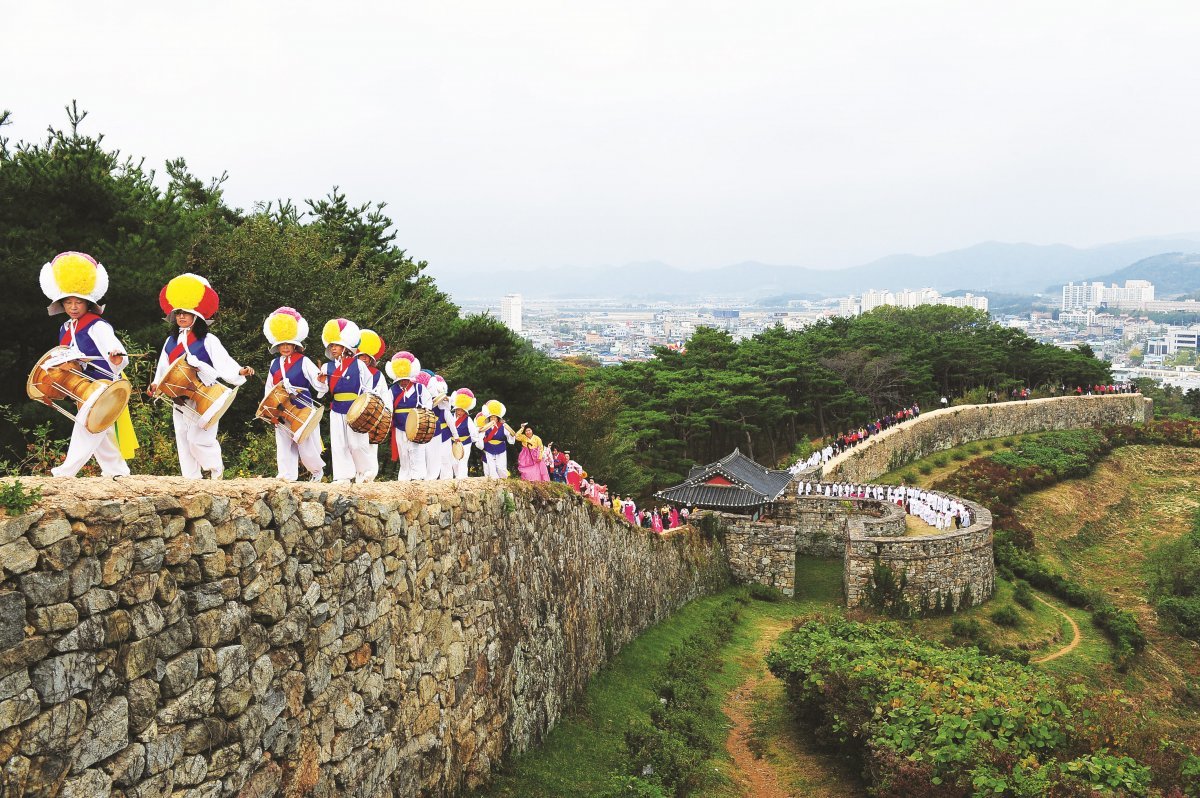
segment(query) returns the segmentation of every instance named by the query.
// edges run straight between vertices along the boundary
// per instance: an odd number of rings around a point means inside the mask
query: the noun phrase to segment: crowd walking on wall
[[[399,481],[466,478],[471,449],[478,451],[484,477],[509,478],[509,448],[517,446],[517,472],[522,480],[564,482],[595,503],[616,510],[628,519],[622,500],[608,498],[607,487],[597,483],[569,454],[543,442],[529,423],[510,427],[503,402],[489,398],[472,417],[478,399],[469,387],[450,388],[443,377],[428,370],[412,352],[398,351],[385,360],[386,343],[380,334],[341,317],[325,322],[320,335],[326,361],[319,367],[305,350],[310,326],[298,310],[284,305],[271,313],[262,324],[270,358],[264,365],[264,389],[255,417],[275,428],[277,479],[299,480],[301,464],[310,481],[322,481],[329,463],[333,483],[366,483],[379,477],[379,446],[387,445]],[[125,476],[138,447],[127,404],[133,388],[122,375],[130,356],[103,314],[108,277],[105,267],[83,252],[63,252],[41,268],[40,287],[50,300],[49,315],[66,314],[54,347],[35,364],[27,382],[27,394],[73,419],[72,433],[65,460],[50,471],[54,476],[73,477],[94,457],[103,476]],[[170,325],[147,395],[170,403],[180,470],[183,477],[221,479],[224,470],[218,424],[240,387],[258,372],[251,366],[237,363],[209,327],[220,306],[219,295],[204,277],[188,273],[173,278],[161,290],[158,302]],[[317,402],[328,395],[328,450],[320,431],[326,408]],[[74,403],[74,414],[55,403]]]
[[[847,483],[848,482],[828,483],[809,481],[797,481],[797,494],[800,498],[869,499],[896,505],[902,508],[907,514],[918,518],[931,527],[941,530],[951,530],[970,526],[973,521],[969,509],[960,499],[949,495],[912,486]]]

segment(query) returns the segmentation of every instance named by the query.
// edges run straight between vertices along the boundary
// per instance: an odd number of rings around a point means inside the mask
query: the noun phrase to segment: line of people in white
[[[801,497],[823,497],[840,499],[861,498],[887,502],[903,508],[907,514],[918,517],[929,526],[941,530],[950,530],[970,526],[973,521],[969,510],[960,499],[935,491],[931,491],[913,486],[899,485],[858,484],[845,482],[829,483],[810,481],[797,481],[797,494]]]

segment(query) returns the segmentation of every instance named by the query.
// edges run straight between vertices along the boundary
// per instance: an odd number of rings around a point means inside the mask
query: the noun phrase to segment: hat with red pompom
[[[292,344],[302,349],[309,330],[308,324],[298,311],[290,307],[283,306],[277,309],[270,314],[264,322],[263,332],[270,345],[270,353],[277,354],[281,344]]]
[[[185,273],[174,278],[167,283],[160,292],[159,303],[164,313],[168,316],[177,311],[187,311],[207,322],[217,312],[219,305],[219,297],[204,277],[190,273]]]
[[[83,252],[68,251],[56,255],[52,261],[43,265],[39,277],[40,287],[51,302],[47,309],[49,316],[65,312],[61,301],[67,297],[76,297],[94,304],[102,311],[103,307],[97,304],[108,288],[109,281],[106,269],[91,256]]]

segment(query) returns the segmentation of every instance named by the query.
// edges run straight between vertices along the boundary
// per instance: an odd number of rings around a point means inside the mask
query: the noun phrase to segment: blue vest
[[[90,327],[94,324],[109,324],[96,314],[86,314],[76,322],[74,338],[75,345],[85,356],[101,358],[93,361],[85,361],[80,364],[82,372],[95,379],[115,379],[116,375],[111,372],[107,362],[104,358],[107,353],[102,353],[90,335]],[[59,345],[67,345],[67,322],[60,325],[59,340]]]
[[[284,375],[291,386],[300,392],[309,405],[313,403],[313,387],[308,381],[304,373],[304,356],[300,356],[293,364]],[[281,382],[280,373],[282,369],[283,356],[277,356],[273,361],[269,369],[269,374],[274,381]]]
[[[209,366],[213,365],[210,355],[204,345],[203,339],[199,339],[193,334],[192,341],[187,348],[188,352]],[[163,351],[169,356],[178,345],[178,331],[168,337],[164,345]]]
[[[326,363],[323,368],[328,377],[332,399],[330,407],[331,411],[341,414],[346,414],[357,397],[363,392],[361,385],[359,363],[355,360],[350,364],[334,386],[332,376],[337,367],[333,362]]]
[[[410,412],[420,406],[420,401],[423,397],[424,386],[414,382],[411,386],[413,390],[408,397],[403,396],[404,390],[397,381],[389,387],[393,397],[393,427],[403,431],[407,422],[407,417]]]
[[[490,424],[483,428],[484,442],[484,451],[489,454],[497,454],[506,453],[508,444],[503,424],[496,430],[494,436],[491,440],[487,440],[487,435],[493,431]]]

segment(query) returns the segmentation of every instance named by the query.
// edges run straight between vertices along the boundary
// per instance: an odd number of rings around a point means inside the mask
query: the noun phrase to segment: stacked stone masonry
[[[972,441],[1045,431],[1082,428],[1113,424],[1143,423],[1153,416],[1153,402],[1139,394],[1117,394],[1076,397],[1064,397],[945,408],[930,412],[871,437],[867,442],[831,460],[823,470],[825,481],[871,482],[882,475],[935,452],[946,450]]]
[[[124,480],[22,480],[43,489],[45,499],[27,515],[0,519],[0,796],[158,798],[454,795],[485,781],[503,756],[534,744],[580,694],[586,683],[627,641],[686,602],[726,585],[729,567],[722,549],[688,532],[657,538],[555,487],[475,479],[434,485],[298,486],[265,479],[212,483],[135,476]]]

